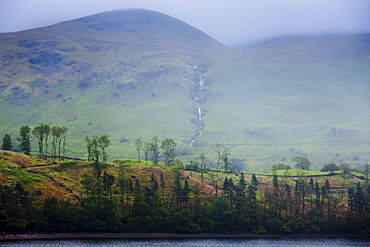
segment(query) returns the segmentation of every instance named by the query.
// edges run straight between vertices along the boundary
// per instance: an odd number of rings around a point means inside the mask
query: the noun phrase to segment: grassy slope
[[[8,64],[0,76],[3,88],[0,104],[1,114],[6,117],[0,119],[0,133],[12,133],[15,140],[20,125],[28,124],[32,126],[42,122],[69,127],[67,153],[71,156],[85,156],[84,135],[110,134],[112,144],[109,150],[111,159],[126,157],[137,157],[132,144],[136,138],[150,139],[157,134],[160,139],[171,138],[175,139],[179,146],[187,147],[196,127],[188,121],[194,116],[188,112],[197,105],[189,97],[189,93],[199,80],[200,72],[193,69],[194,66],[203,64],[216,54],[225,50],[224,46],[200,31],[175,19],[155,12],[136,10],[104,13],[44,28],[24,32],[1,35],[2,51],[4,58],[8,58],[7,54],[11,52],[17,54],[2,64]],[[45,52],[49,54],[56,54],[63,59],[54,66],[49,66],[47,58],[40,64],[30,64],[29,59],[42,57]],[[130,140],[126,144],[119,143],[123,136]],[[13,90],[18,86],[18,91]]]
[[[236,54],[225,63],[206,75],[217,80],[210,88],[217,96],[211,97],[206,105],[210,108],[204,119],[206,129],[200,138],[214,142],[221,140],[226,144],[233,146],[233,153],[243,156],[248,160],[249,171],[267,171],[269,166],[260,167],[267,163],[272,165],[285,159],[289,164],[291,157],[298,155],[308,156],[314,163],[312,168],[320,170],[322,163],[334,161],[360,164],[369,158],[368,149],[370,134],[367,130],[370,125],[370,104],[368,79],[370,68],[369,60],[360,53],[368,54],[368,36],[356,36],[333,39],[304,42],[245,50]],[[352,49],[358,49],[357,54]]]
[[[58,162],[54,163],[49,160],[41,159],[36,156],[28,156],[17,153],[5,151],[0,151],[0,184],[15,185],[18,181],[29,191],[39,190],[43,193],[40,199],[53,195],[59,198],[69,198],[71,199],[82,196],[84,192],[81,183],[84,174],[93,174],[92,168],[87,161],[79,161],[75,163],[70,163]],[[122,163],[125,178],[133,177],[139,179],[142,186],[147,185],[153,172],[159,182],[160,173],[162,172],[166,180],[167,193],[170,193],[176,168],[166,168],[164,164],[159,163],[157,167],[153,166],[149,161],[147,166],[145,162],[139,163],[135,160],[129,160],[125,159],[115,164],[109,164],[104,170],[118,178],[120,163]],[[225,177],[232,178],[234,183],[238,183],[241,175],[230,173],[218,173],[210,171],[204,175],[204,186],[201,187],[201,195],[204,200],[215,195],[215,190],[212,181],[216,181],[221,187]],[[326,179],[330,180],[331,187],[339,191],[342,190],[343,179],[340,174],[332,175],[326,173],[311,171],[305,171],[304,176],[313,176],[314,180],[319,182],[320,186],[324,184]],[[259,188],[261,191],[272,186],[272,178],[271,174],[257,174],[256,176],[260,183]],[[199,173],[190,171],[182,171],[183,176],[189,178],[190,188],[194,188],[197,183],[201,184],[201,178]],[[363,180],[351,175],[346,180],[346,187],[355,187],[356,183]],[[294,177],[303,172],[293,169],[288,171],[291,177],[286,178],[292,186],[297,177]],[[247,182],[251,182],[251,174],[244,174]],[[279,171],[278,175],[286,175],[283,171]],[[115,187],[112,193],[118,193]]]

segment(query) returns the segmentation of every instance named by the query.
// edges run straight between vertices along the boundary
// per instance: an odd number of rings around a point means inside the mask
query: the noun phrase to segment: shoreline
[[[370,238],[370,233],[356,234],[309,234],[267,234],[245,233],[189,233],[185,234],[171,233],[41,233],[39,234],[18,234],[0,235],[0,242],[4,241],[13,240],[23,240],[68,239],[99,239],[97,238],[105,239],[115,239],[119,238],[126,239],[149,239],[172,238],[194,238],[192,239],[201,238]]]

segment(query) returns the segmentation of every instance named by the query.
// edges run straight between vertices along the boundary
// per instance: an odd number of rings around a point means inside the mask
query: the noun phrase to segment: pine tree
[[[9,152],[12,148],[12,140],[9,134],[5,134],[2,140],[3,140],[2,149],[4,150],[8,150]]]
[[[176,204],[177,206],[181,205],[182,188],[181,183],[181,174],[178,170],[175,175],[173,190],[175,195],[176,200]]]
[[[260,184],[259,183],[257,179],[255,174],[252,174],[251,183],[251,184],[256,187]]]
[[[160,177],[160,185],[159,185],[162,191],[162,197],[164,209],[166,208],[165,201],[165,192],[166,184],[165,184],[163,172],[161,170]]]
[[[356,211],[358,215],[363,215],[365,211],[365,206],[366,202],[364,193],[360,183],[359,181],[356,185],[356,190],[354,199],[355,205],[355,211]]]
[[[184,183],[184,186],[182,192],[182,200],[185,204],[186,208],[188,205],[190,190],[188,180],[187,178]]]

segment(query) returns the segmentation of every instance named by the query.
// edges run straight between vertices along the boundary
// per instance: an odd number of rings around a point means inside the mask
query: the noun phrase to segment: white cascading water
[[[189,145],[191,147],[194,141],[194,139],[192,139]]]
[[[189,144],[190,148],[192,146],[194,142],[196,137],[201,134],[202,134],[201,127],[200,128],[201,124],[202,116],[201,108],[202,107],[198,106],[198,122],[197,128],[198,134],[195,135],[191,140]],[[201,77],[199,82],[199,86],[200,90],[203,90],[205,87],[205,85],[202,77]],[[198,99],[199,93],[194,99],[194,101],[197,101]],[[194,69],[197,69],[196,65],[195,67],[194,65]]]
[[[199,85],[200,85],[200,89],[203,90],[204,88],[204,83],[203,78],[200,78]]]

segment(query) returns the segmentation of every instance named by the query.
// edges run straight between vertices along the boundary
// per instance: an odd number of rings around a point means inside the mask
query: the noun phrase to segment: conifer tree
[[[12,148],[12,140],[9,134],[5,134],[2,140],[3,140],[2,147],[3,150],[8,150],[9,152]]]
[[[190,189],[189,186],[188,179],[185,179],[184,186],[182,192],[182,200],[185,204],[185,208],[186,207],[188,206],[189,198]]]
[[[181,183],[181,173],[178,171],[177,170],[175,176],[174,180],[174,184],[173,189],[176,200],[176,204],[177,206],[181,205],[182,188]]]

